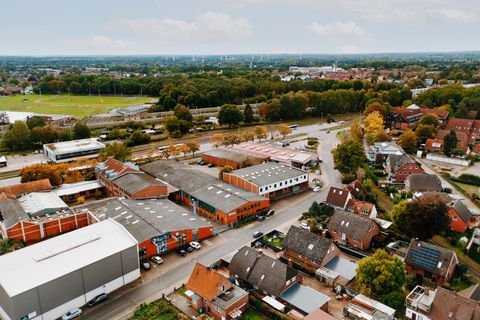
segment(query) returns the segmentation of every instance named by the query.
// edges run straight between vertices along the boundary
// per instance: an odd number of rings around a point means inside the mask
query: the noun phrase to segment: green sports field
[[[70,115],[81,118],[86,116],[108,112],[109,110],[141,104],[152,99],[146,96],[142,97],[84,96],[54,95],[18,95],[12,96],[0,97],[0,111],[12,111],[31,112],[47,114],[63,114]]]

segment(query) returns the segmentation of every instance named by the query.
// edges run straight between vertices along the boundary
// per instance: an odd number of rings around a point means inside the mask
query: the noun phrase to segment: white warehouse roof
[[[89,139],[84,139],[68,141],[48,144],[44,146],[56,154],[61,154],[78,152],[91,150],[94,149],[105,148],[105,145],[97,140],[96,138],[87,138]]]
[[[58,278],[85,267],[119,252],[137,245],[137,241],[127,230],[114,220],[109,219],[85,227],[35,244],[4,255],[0,257],[0,284],[11,297],[15,296]]]

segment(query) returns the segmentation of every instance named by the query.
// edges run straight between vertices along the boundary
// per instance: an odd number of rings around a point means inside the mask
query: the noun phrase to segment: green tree
[[[386,106],[378,102],[373,102],[365,108],[364,115],[364,116],[368,116],[370,113],[377,112],[384,118],[386,117],[388,110]]]
[[[397,225],[402,222],[401,221],[400,219],[403,219],[404,213],[405,215],[407,204],[409,203],[406,201],[402,201],[394,205],[389,215],[390,215],[390,220],[396,225]]]
[[[23,243],[17,240],[11,239],[1,239],[0,242],[0,255],[1,255],[12,252],[16,250],[20,249],[24,247]]]
[[[118,142],[114,142],[114,143],[105,145],[107,147],[103,149],[100,154],[100,157],[104,160],[109,157],[112,157],[120,161],[124,161],[128,160],[131,154],[131,152],[129,148],[123,143]]]
[[[30,130],[36,127],[41,127],[45,126],[45,120],[43,117],[37,116],[27,117],[26,123]]]
[[[361,293],[378,300],[397,310],[402,306],[404,300],[403,287],[407,283],[407,278],[405,270],[404,263],[397,257],[390,255],[382,249],[377,249],[373,255],[360,260],[356,272],[356,282]]]
[[[456,149],[458,140],[456,136],[456,132],[453,130],[451,130],[449,134],[448,134],[444,137],[443,150],[443,151],[445,155],[450,156],[455,149]]]
[[[78,122],[74,125],[73,130],[73,134],[75,139],[83,139],[90,138],[91,136],[91,132],[89,127],[85,124]]]
[[[41,127],[34,127],[31,131],[31,139],[32,143],[34,143],[45,144],[54,142],[57,138],[58,135],[57,130],[49,126],[45,126]]]
[[[427,240],[438,234],[446,231],[450,222],[447,205],[442,201],[440,197],[433,195],[435,196],[425,196],[413,201],[407,203],[405,207],[398,207],[396,212],[392,214],[393,222],[396,228],[406,235],[413,238],[418,238],[422,240]]]
[[[134,131],[128,140],[127,143],[128,146],[134,146],[148,143],[150,140],[150,136],[141,132],[140,130],[135,130],[137,131]]]
[[[366,157],[364,152],[363,145],[360,143],[349,138],[337,146],[337,148],[332,151],[335,165],[335,169],[339,170],[343,174],[355,174],[359,167],[366,161]]]
[[[190,111],[186,106],[181,104],[177,104],[173,110],[176,118],[180,120],[184,120],[192,123],[193,117]]]
[[[10,150],[17,151],[21,150],[25,150],[31,147],[31,135],[30,131],[28,127],[24,122],[20,121],[16,121],[2,136],[2,143],[4,147]]]
[[[432,125],[427,125],[419,124],[415,131],[416,137],[417,135],[418,142],[422,144],[426,142],[426,140],[432,138],[436,135],[437,131],[435,127]]]
[[[242,113],[236,106],[232,105],[225,105],[223,106],[222,106],[218,114],[218,120],[220,125],[227,125],[231,127],[235,127],[234,126],[239,124],[243,119],[243,115]]]
[[[416,135],[411,129],[407,129],[400,135],[398,143],[407,153],[411,153],[415,152],[417,145],[417,137]]]
[[[245,124],[246,123],[252,123],[254,120],[254,115],[252,107],[251,108],[250,104],[247,104],[244,109],[243,115]]]
[[[420,124],[425,125],[430,125],[435,127],[435,128],[439,126],[438,119],[438,117],[434,114],[426,114],[422,116],[422,117],[419,121]]]
[[[198,142],[194,140],[192,140],[186,143],[186,144],[190,151],[191,153],[192,151],[192,156],[195,156],[195,152],[199,151],[200,150],[200,146]]]
[[[363,136],[364,138],[363,130],[358,122],[354,122],[350,128],[349,137],[355,141],[359,142],[363,142]]]

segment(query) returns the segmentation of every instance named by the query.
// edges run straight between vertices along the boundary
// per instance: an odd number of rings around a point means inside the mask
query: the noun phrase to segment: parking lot
[[[49,161],[48,157],[41,153],[37,154],[18,155],[6,156],[7,160],[7,167],[0,167],[0,172],[4,172],[16,170],[19,170],[26,166],[30,165]]]

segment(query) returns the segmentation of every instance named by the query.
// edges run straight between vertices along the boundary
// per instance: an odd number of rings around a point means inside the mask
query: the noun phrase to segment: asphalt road
[[[321,167],[324,186],[320,192],[316,193],[309,191],[277,202],[273,206],[276,212],[274,216],[268,218],[264,221],[250,224],[242,228],[229,230],[211,239],[202,242],[203,248],[182,258],[173,256],[170,263],[168,255],[165,260],[165,264],[158,267],[158,277],[143,282],[131,289],[120,290],[120,294],[113,293],[109,300],[93,309],[85,309],[81,319],[127,319],[139,304],[157,299],[164,293],[170,293],[174,287],[178,287],[187,280],[196,262],[208,265],[223,257],[230,255],[243,246],[251,243],[253,232],[259,230],[265,233],[275,229],[286,231],[291,224],[298,224],[298,219],[302,212],[306,211],[314,200],[319,201],[324,201],[330,185],[340,185],[340,177],[338,172],[333,169],[333,160],[330,151],[339,143],[334,132],[328,133],[321,131],[318,125],[298,128],[295,132],[304,132],[321,138],[318,153],[323,162]]]

